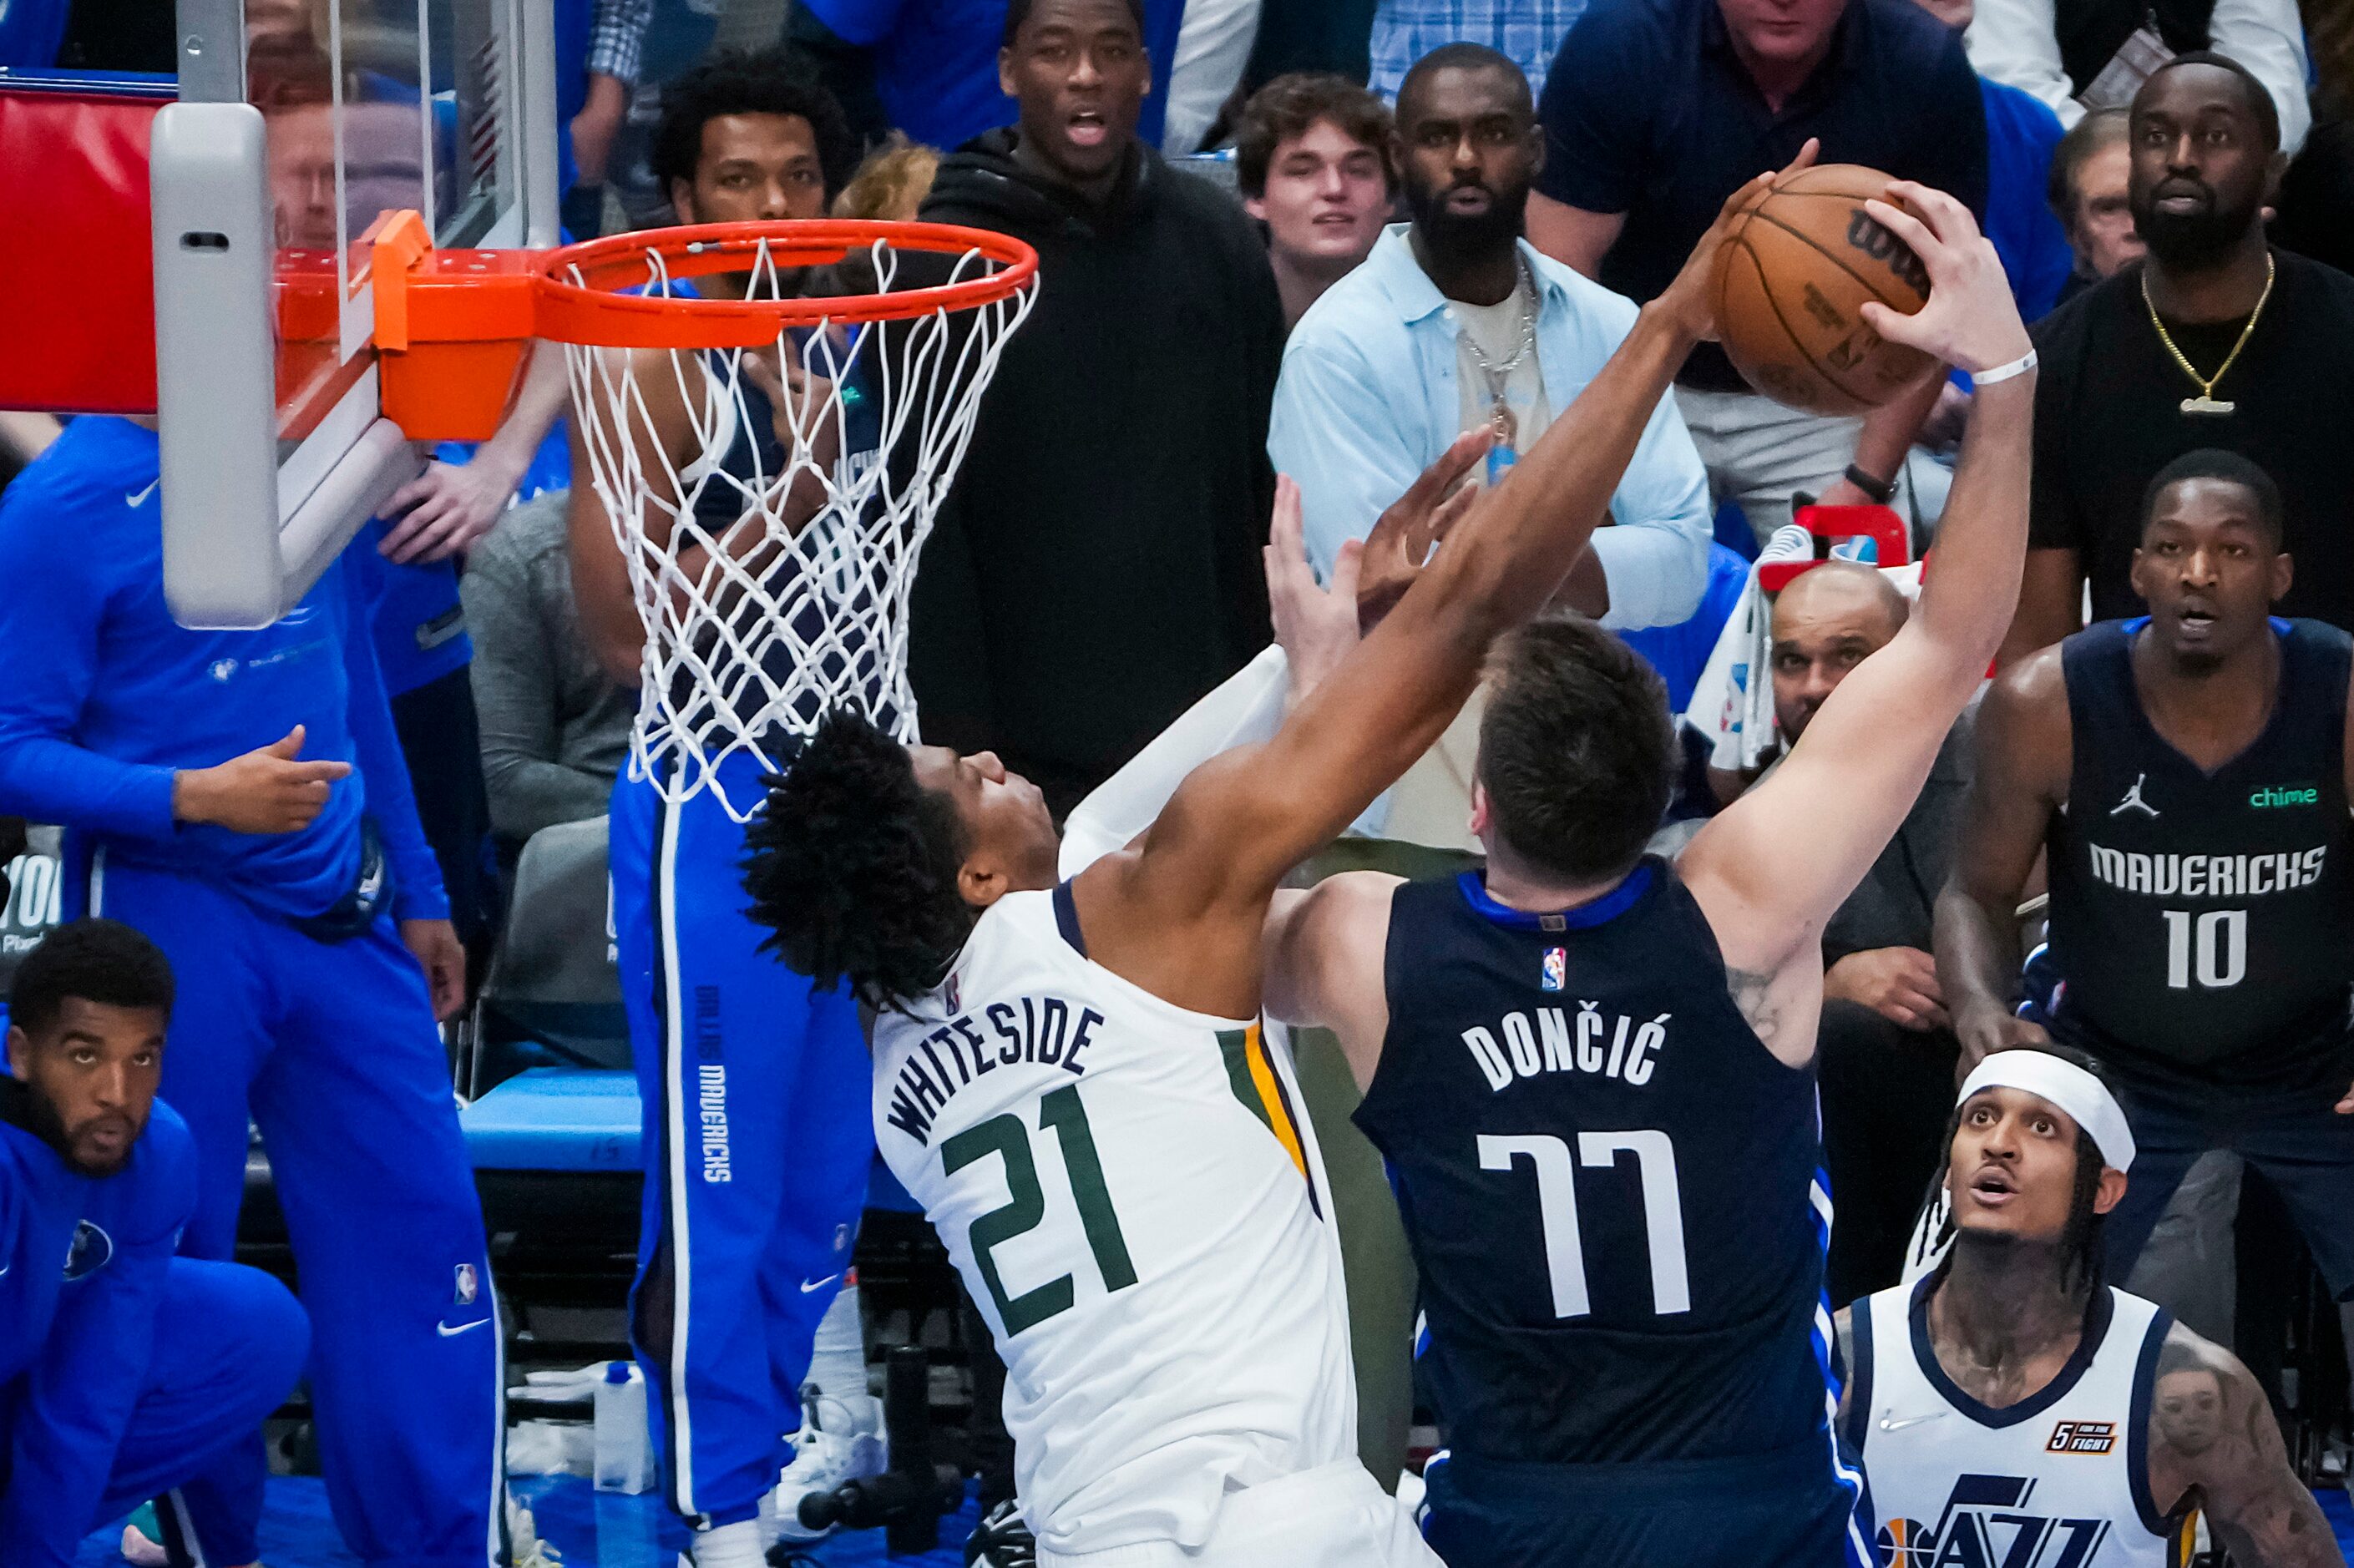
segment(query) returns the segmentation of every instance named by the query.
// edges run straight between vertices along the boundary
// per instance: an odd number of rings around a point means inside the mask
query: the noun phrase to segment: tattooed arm
[[[2194,1505],[2203,1509],[2215,1538],[2243,1568],[2345,1568],[2330,1527],[2312,1494],[2294,1474],[2275,1420],[2263,1389],[2235,1356],[2177,1324],[2161,1348],[2151,1418],[2148,1478],[2150,1496],[2169,1518]]]

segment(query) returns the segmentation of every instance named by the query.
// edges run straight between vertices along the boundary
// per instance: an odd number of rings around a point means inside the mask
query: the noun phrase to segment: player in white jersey
[[[2005,1568],[2177,1568],[2197,1510],[2239,1568],[2316,1568],[2344,1563],[2324,1515],[2293,1472],[2265,1394],[2237,1359],[2100,1277],[2101,1220],[2124,1195],[2135,1146],[2124,1115],[2090,1058],[2063,1046],[1999,1051],[1983,1060],[1962,1087],[1949,1145],[1950,1252],[1932,1275],[1865,1298],[1840,1314],[1838,1326],[1851,1373],[1840,1411],[1844,1434],[1864,1464],[1886,1561],[1894,1568],[1982,1564]]]
[[[1263,927],[1278,882],[1338,833],[1434,743],[1473,689],[1490,642],[1555,597],[1691,344],[1712,333],[1707,283],[1719,233],[1712,230],[1672,288],[1646,308],[1613,358],[1499,487],[1482,493],[1384,620],[1298,704],[1268,742],[1235,747],[1192,770],[1140,839],[1057,885],[1057,833],[1036,789],[991,757],[899,746],[864,720],[837,714],[811,740],[756,826],[748,886],[787,962],[816,978],[845,975],[875,1010],[877,1142],[895,1171],[926,1207],[991,1323],[1009,1372],[1005,1409],[1041,1564],[1426,1564],[1435,1561],[1355,1458],[1345,1307],[1314,1151],[1296,1131],[1288,1070],[1256,1034]],[[1426,522],[1485,441],[1461,440],[1391,514]],[[1332,609],[1354,621],[1353,566],[1336,570]]]

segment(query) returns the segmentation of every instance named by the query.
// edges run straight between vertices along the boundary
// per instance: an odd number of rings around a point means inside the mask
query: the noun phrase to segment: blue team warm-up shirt
[[[196,1162],[193,1139],[180,1117],[159,1100],[123,1171],[104,1180],[79,1176],[26,1124],[24,1088],[13,1079],[0,1079],[0,1562],[69,1562],[96,1513],[152,1358],[154,1316],[171,1258],[196,1198]]]
[[[302,918],[326,911],[351,888],[360,866],[362,819],[375,821],[396,883],[393,908],[401,918],[446,918],[447,902],[419,822],[371,645],[365,604],[356,603],[339,562],[281,622],[260,630],[188,630],[172,620],[163,592],[157,437],[123,418],[80,418],[0,498],[0,811],[100,834],[115,858],[222,882],[261,908]],[[292,835],[249,835],[173,820],[174,771],[220,763],[281,738],[297,722],[308,727],[303,757],[355,763],[311,827]]]

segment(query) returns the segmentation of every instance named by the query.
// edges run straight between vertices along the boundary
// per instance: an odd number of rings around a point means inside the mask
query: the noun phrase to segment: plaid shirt
[[[639,74],[642,44],[652,16],[653,0],[597,0],[593,16],[591,40],[587,67],[588,72],[615,78],[626,85],[635,85]]]
[[[1528,78],[1532,94],[1542,94],[1547,71],[1567,31],[1586,7],[1587,0],[1380,0],[1371,36],[1371,88],[1392,104],[1407,69],[1423,56],[1448,42],[1466,41],[1489,45],[1518,63]]]

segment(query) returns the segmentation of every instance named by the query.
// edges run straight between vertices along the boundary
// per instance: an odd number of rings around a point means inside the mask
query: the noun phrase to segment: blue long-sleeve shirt
[[[193,1139],[179,1116],[159,1100],[123,1171],[101,1180],[79,1176],[27,1124],[23,1086],[0,1080],[0,1444],[5,1444],[5,1473],[0,1473],[0,1561],[15,1568],[68,1568],[96,1515],[152,1359],[156,1309],[164,1290],[167,1268],[196,1197],[196,1160]]]
[[[157,437],[123,418],[79,418],[0,495],[0,811],[99,834],[115,860],[204,875],[274,913],[303,918],[324,912],[353,886],[359,869],[363,817],[375,821],[395,883],[394,911],[401,918],[446,918],[449,906],[419,820],[375,657],[365,605],[356,603],[343,565],[333,566],[292,612],[262,630],[192,630],[172,620],[163,592]],[[293,834],[255,835],[173,819],[174,772],[213,766],[277,741],[299,723],[307,727],[302,758],[353,763],[311,826]]]

